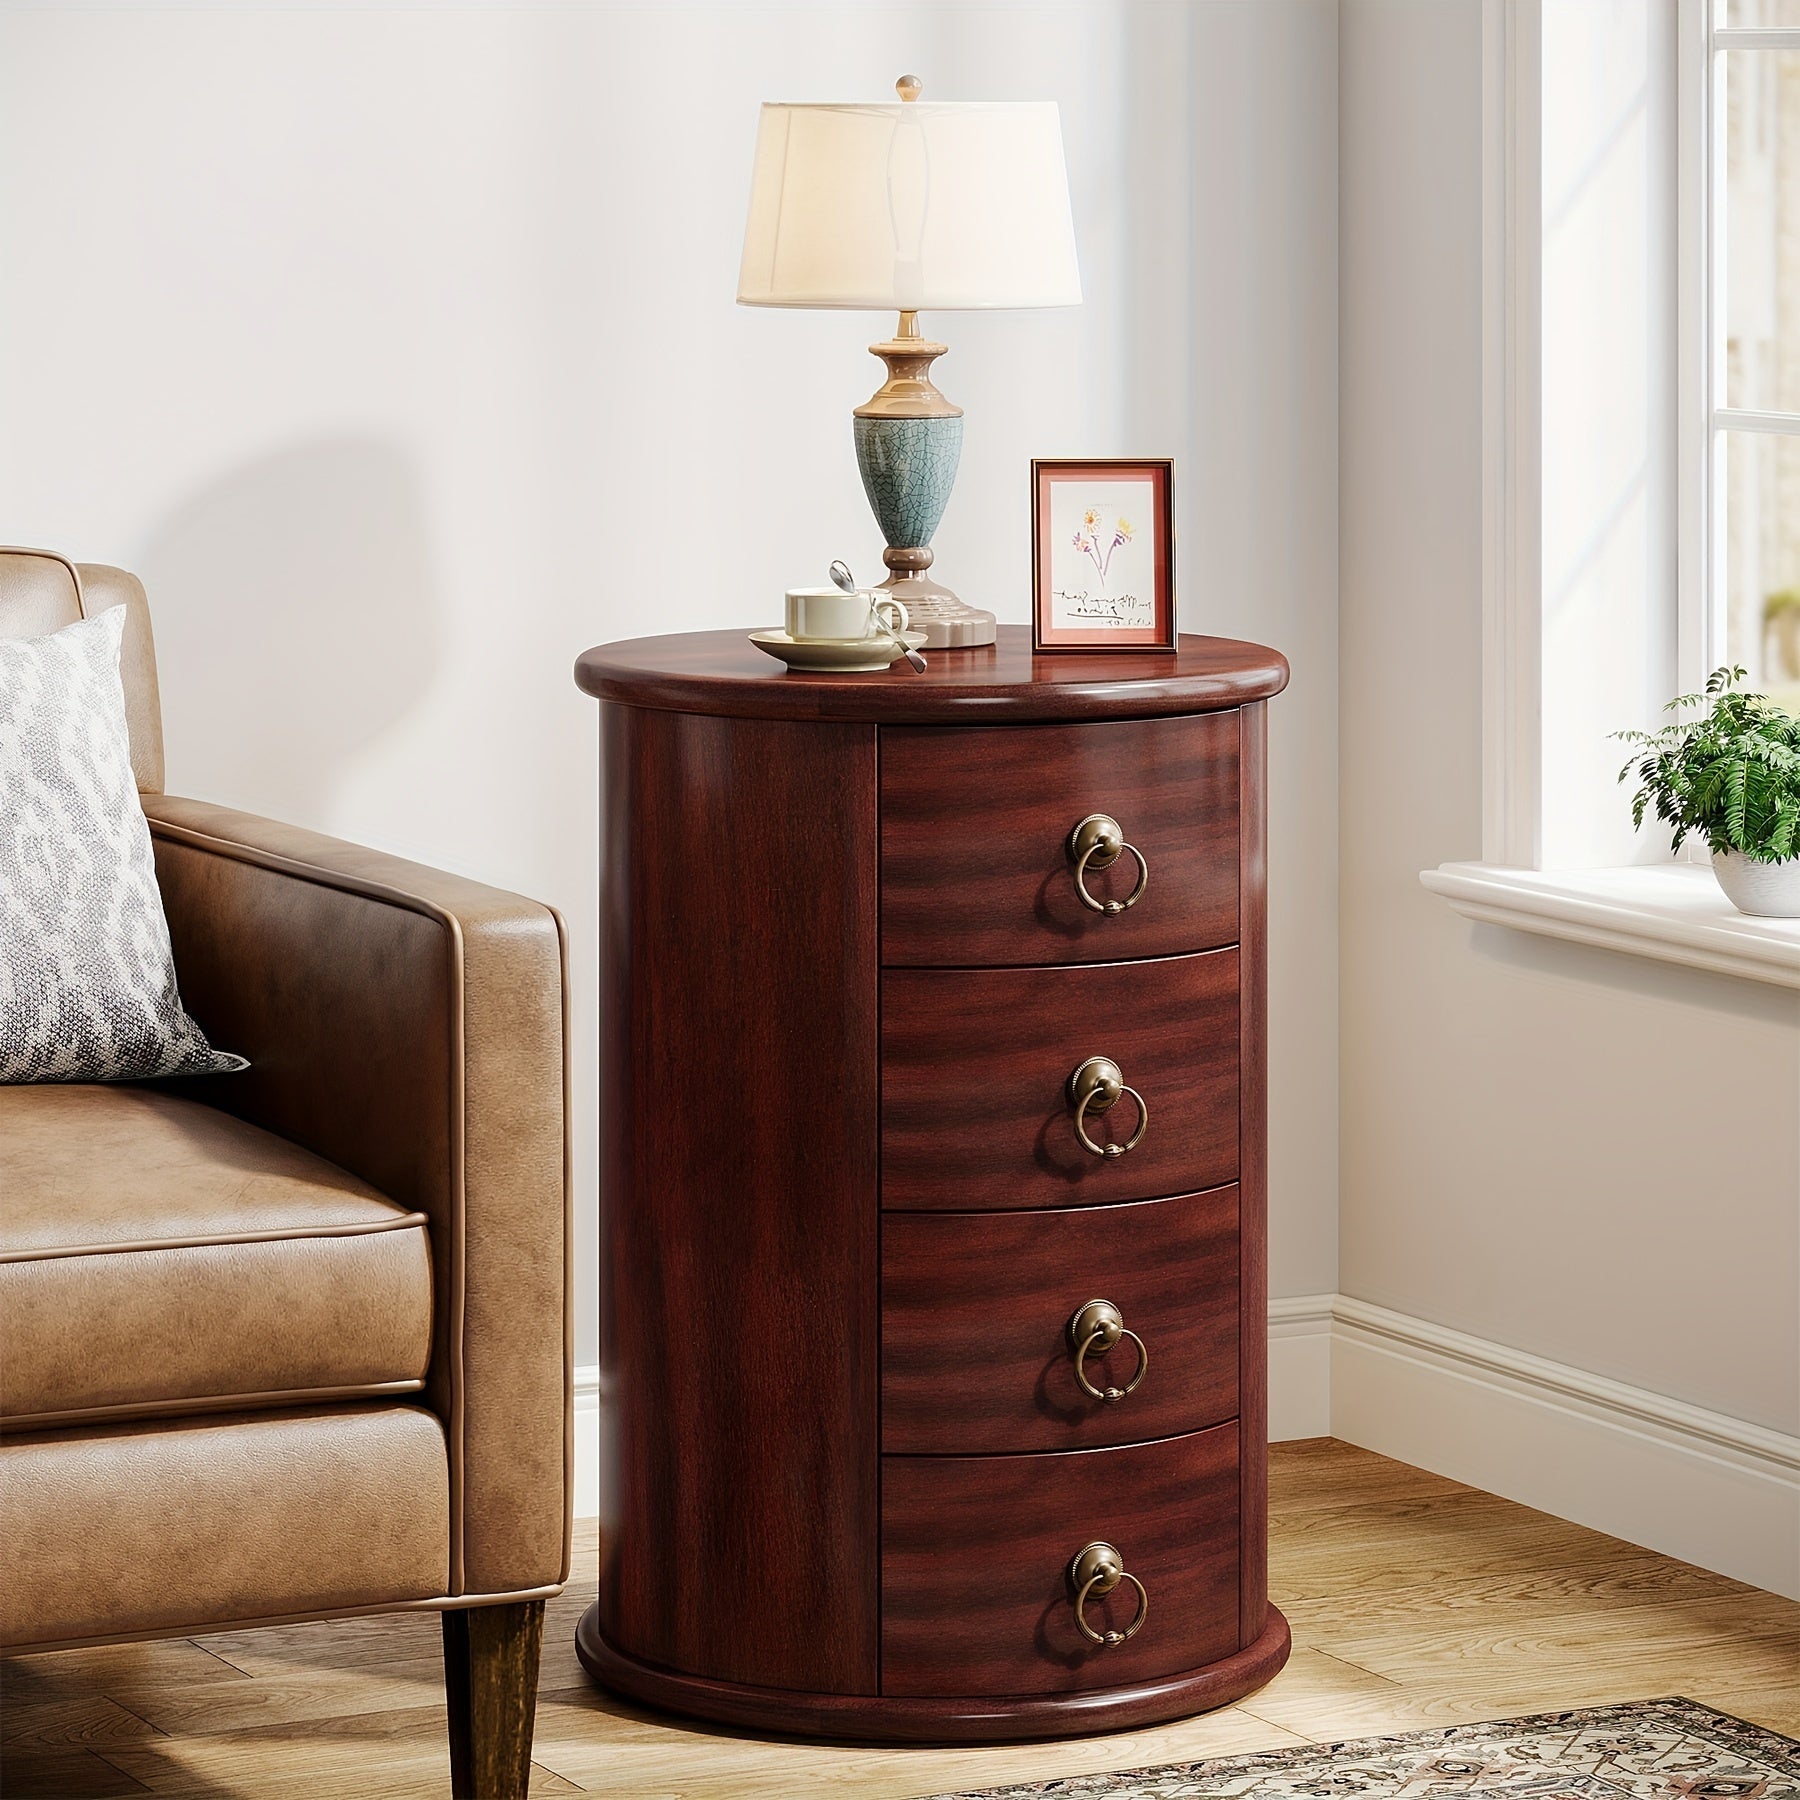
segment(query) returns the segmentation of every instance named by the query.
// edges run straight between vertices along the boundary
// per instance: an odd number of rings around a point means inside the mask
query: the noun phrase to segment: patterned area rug
[[[1800,1742],[1679,1698],[1666,1698],[1324,1745],[1298,1746],[1264,1753],[936,1796],[938,1800],[1305,1800],[1403,1796],[1408,1800],[1509,1796],[1541,1800],[1587,1800],[1601,1796],[1628,1796],[1635,1800],[1800,1800]]]

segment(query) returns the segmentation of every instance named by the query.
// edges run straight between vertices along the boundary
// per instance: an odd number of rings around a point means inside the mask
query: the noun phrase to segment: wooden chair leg
[[[452,1785],[454,1800],[525,1800],[528,1787],[545,1601],[540,1600],[445,1611],[442,1617]]]

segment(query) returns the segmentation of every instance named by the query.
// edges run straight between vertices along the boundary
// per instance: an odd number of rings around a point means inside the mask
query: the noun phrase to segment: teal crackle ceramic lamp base
[[[886,590],[903,601],[928,650],[977,647],[995,642],[995,615],[970,605],[930,575],[933,537],[950,498],[962,447],[963,415],[931,382],[930,365],[947,347],[920,334],[918,312],[1074,305],[1081,297],[1058,108],[1051,102],[921,102],[917,77],[897,80],[898,104],[763,105],[737,298],[748,306],[893,310],[900,315],[896,337],[870,347],[888,366],[888,379],[853,416],[854,444],[864,489],[885,540]],[[836,545],[814,545],[814,559],[838,553]]]
[[[963,413],[943,396],[930,379],[930,364],[948,348],[920,336],[915,312],[902,312],[897,337],[870,349],[888,365],[888,379],[871,399],[856,410],[853,421],[855,449],[864,490],[886,542],[882,558],[890,573],[881,586],[904,603],[915,629],[926,631],[926,649],[978,647],[996,641],[996,616],[964,603],[952,590],[925,574],[935,560],[929,543],[947,506],[961,456]]]

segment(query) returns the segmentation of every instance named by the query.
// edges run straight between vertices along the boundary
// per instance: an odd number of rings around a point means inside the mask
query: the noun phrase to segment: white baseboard
[[[599,1370],[597,1365],[577,1367],[574,1374],[574,1516],[579,1519],[596,1517],[599,1510],[599,1413],[598,1406]]]
[[[1271,1441],[1330,1435],[1777,1593],[1800,1599],[1800,1438],[1738,1420],[1340,1294],[1272,1299],[1269,1311],[1269,1424]],[[598,1507],[598,1371],[586,1367],[576,1372],[576,1514],[590,1517]]]
[[[1270,1299],[1268,1316],[1269,1348],[1268,1430],[1270,1442],[1328,1436],[1331,1432],[1333,1294]]]
[[[1331,1417],[1334,1436],[1788,1597],[1800,1598],[1800,1439],[1341,1295],[1333,1301]]]

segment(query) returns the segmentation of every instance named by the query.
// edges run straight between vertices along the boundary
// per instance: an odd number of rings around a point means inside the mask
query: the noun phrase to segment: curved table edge
[[[1100,673],[1068,680],[954,680],[946,666],[934,678],[892,674],[876,677],[678,670],[639,663],[617,654],[631,646],[679,642],[679,634],[594,646],[574,661],[575,685],[595,699],[659,710],[741,717],[849,723],[967,725],[1145,718],[1224,710],[1275,696],[1287,686],[1290,671],[1286,658],[1273,649],[1236,640],[1191,639],[1199,643],[1227,644],[1244,653],[1239,666],[1183,673],[1175,667],[1111,679]],[[740,633],[691,634],[734,640]],[[1140,669],[1151,659],[1137,658]]]
[[[1208,1666],[1118,1688],[1026,1696],[950,1698],[812,1693],[759,1687],[680,1673],[641,1661],[614,1646],[601,1634],[597,1601],[584,1612],[576,1632],[576,1654],[592,1679],[615,1693],[665,1711],[740,1727],[848,1742],[937,1744],[996,1743],[1088,1735],[1180,1719],[1227,1705],[1269,1682],[1287,1662],[1292,1640],[1285,1616],[1271,1604],[1265,1631],[1252,1645]]]

